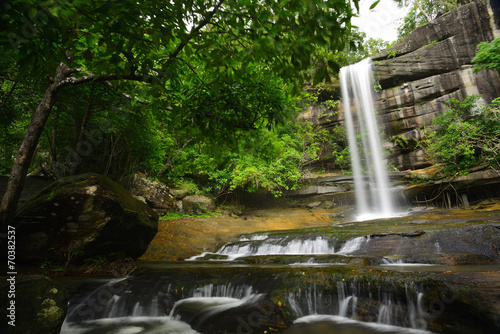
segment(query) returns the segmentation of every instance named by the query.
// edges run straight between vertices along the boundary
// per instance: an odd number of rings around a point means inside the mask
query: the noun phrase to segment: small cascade
[[[342,68],[340,72],[340,79],[345,120],[348,136],[352,167],[355,184],[355,195],[358,214],[357,220],[362,220],[391,217],[395,215],[395,211],[389,186],[389,179],[387,173],[387,167],[383,155],[380,132],[375,115],[373,92],[374,87],[373,72],[373,65],[371,59],[367,58],[359,63]],[[367,179],[362,175],[367,173]]]
[[[201,308],[225,309],[223,305],[232,307],[251,300],[257,295],[250,284],[215,284],[211,283],[200,286],[189,287],[174,287],[163,279],[151,282],[136,281],[131,277],[130,279],[113,280],[101,285],[80,298],[76,296],[69,305],[66,323],[79,323],[101,319],[134,318],[146,317],[151,318],[173,317],[176,306],[185,303],[197,303],[206,306]]]
[[[188,272],[184,277],[173,271],[166,274],[143,274],[119,280],[104,280],[87,281],[83,286],[75,285],[67,292],[71,296],[66,318],[61,333],[66,334],[144,333],[190,333],[207,332],[206,328],[219,318],[230,317],[231,312],[254,312],[259,310],[264,294],[257,291],[250,277],[243,275],[238,278],[221,279],[202,277],[196,279]],[[266,283],[260,284],[267,289],[272,289],[272,284]],[[220,323],[228,324],[227,319]]]
[[[364,236],[362,237],[357,237],[349,240],[345,242],[338,253],[339,254],[350,254],[354,253],[362,248],[362,246],[369,242],[370,238],[369,236]]]
[[[192,293],[192,297],[204,298],[209,297],[217,297],[236,298],[241,299],[249,296],[253,294],[253,287],[245,284],[241,285],[234,285],[230,283],[221,285],[215,285],[211,283],[198,288],[195,288]]]
[[[236,242],[229,243],[220,248],[216,253],[204,253],[200,255],[192,257],[187,260],[202,260],[211,255],[216,256],[215,259],[222,260],[233,260],[239,258],[251,256],[284,255],[312,255],[335,254],[335,249],[336,239],[331,240],[325,237],[317,235],[292,237],[294,236],[279,236],[281,235],[269,236],[258,235],[254,237],[243,236]]]
[[[170,313],[170,317],[174,319],[182,319],[190,323],[193,327],[197,328],[204,323],[210,321],[210,318],[225,311],[243,306],[244,305],[250,305],[258,302],[262,296],[261,294],[252,294],[242,298],[222,297],[193,297],[180,300],[175,303]]]
[[[347,282],[343,280],[337,282],[336,291],[327,293],[318,288],[315,284],[304,290],[297,291],[288,295],[288,301],[298,320],[314,315],[324,315],[361,320],[368,323],[381,324],[423,330],[427,328],[426,318],[427,316],[423,306],[423,292],[421,288],[411,283],[406,284],[402,289],[383,284],[378,287],[378,293],[373,295],[371,286],[355,281]]]
[[[276,255],[308,255],[313,256],[308,262],[310,264],[314,263],[314,257],[316,255],[351,255],[363,250],[367,246],[370,241],[370,236],[355,237],[348,240],[336,251],[338,240],[334,238],[329,238],[319,235],[294,236],[266,235],[265,239],[262,235],[255,236],[241,236],[238,241],[225,244],[218,250],[214,253],[206,252],[192,257],[187,260],[192,261],[207,260],[205,259],[230,261],[246,257]]]

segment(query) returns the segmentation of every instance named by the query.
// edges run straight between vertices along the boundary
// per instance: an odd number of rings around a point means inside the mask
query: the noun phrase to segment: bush
[[[446,102],[448,109],[433,121],[430,131],[422,144],[431,158],[436,162],[442,163],[445,174],[453,174],[466,171],[470,168],[482,164],[488,164],[495,167],[499,165],[498,155],[500,148],[500,98],[493,101],[491,105],[478,109],[477,102],[480,96],[469,96],[462,102],[452,98]]]
[[[486,42],[481,43],[477,46],[476,55],[473,61],[474,65],[473,70],[477,71],[485,69],[497,70],[500,74],[500,38],[497,38],[490,43]]]

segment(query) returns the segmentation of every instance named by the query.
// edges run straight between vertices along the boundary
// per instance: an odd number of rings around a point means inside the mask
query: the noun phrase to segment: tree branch
[[[102,82],[107,81],[123,80],[127,80],[138,81],[148,83],[152,83],[153,81],[161,79],[164,75],[160,74],[157,76],[146,75],[130,74],[123,75],[113,74],[95,74],[91,73],[89,74],[78,78],[72,77],[68,77],[64,79],[57,82],[57,88],[61,88],[67,85],[74,84],[76,85],[83,84],[93,81],[98,81]],[[74,71],[72,73],[82,72],[82,69],[73,69]]]
[[[417,5],[422,13],[425,15],[428,21],[429,22],[433,21],[432,20],[430,16],[428,15],[426,11],[424,11],[419,1],[420,0],[415,0]]]
[[[170,55],[170,59],[166,62],[168,66],[177,56],[188,43],[203,27],[207,25],[222,5],[224,1],[225,0],[219,0],[219,2],[215,5],[214,9],[210,12],[208,14],[195,28],[193,28],[185,40],[181,41],[177,47]]]

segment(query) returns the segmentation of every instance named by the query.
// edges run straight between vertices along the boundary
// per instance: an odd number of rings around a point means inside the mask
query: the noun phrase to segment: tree
[[[398,29],[398,35],[399,39],[403,39],[409,36],[409,34],[419,27],[431,21],[440,13],[445,13],[458,6],[460,4],[455,0],[394,0],[401,7],[411,6],[410,10],[404,18],[402,23]]]
[[[177,107],[171,104],[187,85],[200,80],[199,69],[192,64],[201,64],[202,71],[209,72],[217,81],[231,80],[244,74],[249,64],[259,64],[290,82],[300,83],[305,79],[297,75],[310,66],[311,56],[317,48],[327,46],[333,50],[343,48],[344,37],[349,30],[352,11],[349,1],[327,0],[274,0],[259,2],[246,0],[138,1],[115,1],[53,0],[41,2],[33,0],[10,0],[2,4],[0,48],[13,48],[21,76],[33,69],[44,69],[49,81],[48,85],[28,127],[14,164],[0,210],[3,227],[13,219],[17,202],[36,147],[58,95],[63,88],[95,82],[105,82],[122,92],[126,92],[133,102],[148,103],[159,110],[167,110]],[[329,72],[322,70],[315,73],[317,82],[327,77]],[[357,8],[358,0],[353,0]],[[204,82],[208,87],[212,82]]]

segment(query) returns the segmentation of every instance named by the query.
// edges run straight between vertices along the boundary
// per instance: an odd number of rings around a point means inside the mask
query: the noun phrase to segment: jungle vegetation
[[[68,0],[8,0],[0,3],[0,175],[11,177],[0,208],[2,223],[11,220],[27,173],[45,175],[54,178],[85,172],[102,173],[116,179],[136,171],[171,184],[187,179],[203,182],[215,196],[237,190],[254,190],[263,188],[278,194],[285,189],[293,188],[302,177],[305,169],[327,150],[338,169],[350,168],[343,128],[334,129],[334,135],[309,123],[297,120],[297,115],[335,81],[340,67],[354,63],[385,48],[387,44],[381,40],[368,39],[349,22],[356,13],[358,1],[316,0],[269,0],[264,7],[259,1],[241,0],[144,1]],[[418,3],[427,13],[450,7],[446,0],[435,2],[422,0]],[[402,36],[423,22],[415,11],[406,21],[414,21],[415,25],[402,28]],[[414,5],[406,1],[399,1],[404,5]],[[304,91],[304,86],[317,88]]]

